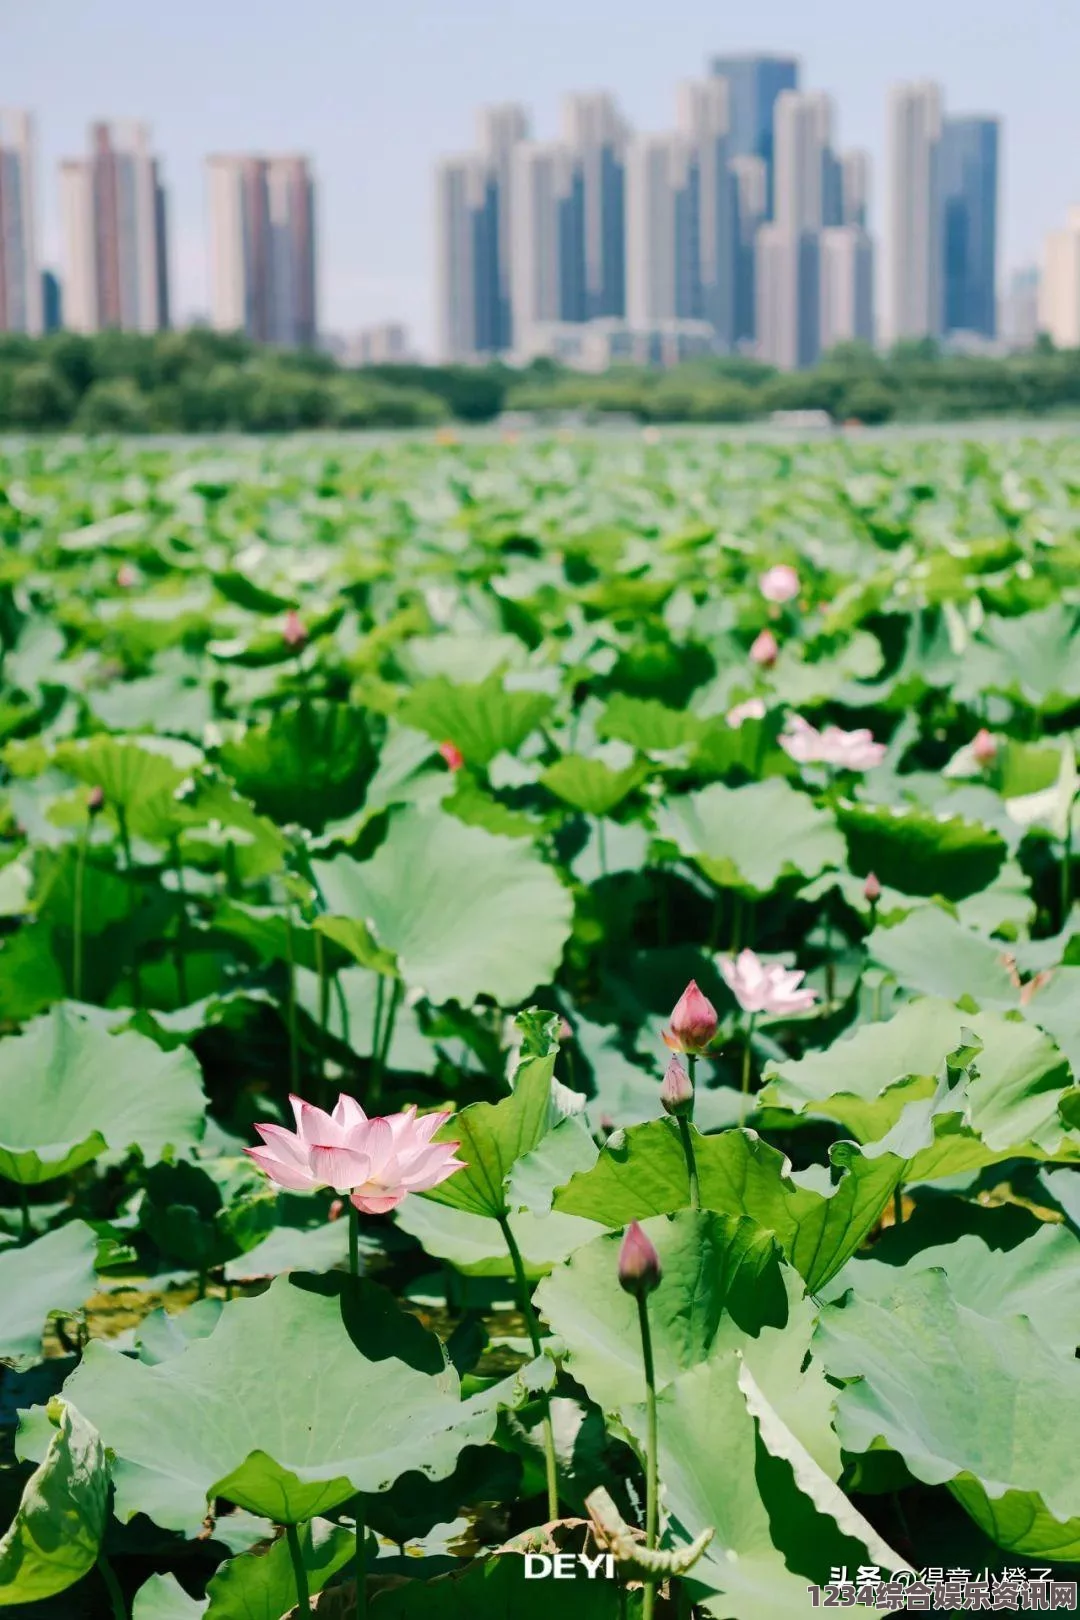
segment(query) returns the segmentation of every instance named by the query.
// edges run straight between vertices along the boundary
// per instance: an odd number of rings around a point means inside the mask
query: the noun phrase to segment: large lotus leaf
[[[860,1299],[881,1299],[890,1295],[910,1275],[933,1268],[944,1271],[956,1302],[996,1321],[1023,1315],[1050,1346],[1070,1358],[1080,1343],[1080,1241],[1068,1226],[1045,1224],[1010,1250],[991,1249],[977,1234],[965,1233],[951,1241],[915,1251],[901,1267],[871,1258],[853,1257],[828,1286],[824,1296],[831,1301],[839,1300],[852,1287]]]
[[[130,835],[161,843],[178,830],[184,818],[177,797],[177,790],[203,762],[203,752],[187,742],[152,735],[116,737],[102,734],[87,739],[64,741],[55,748],[55,764],[89,786],[102,788],[107,812],[124,817]]]
[[[0,1357],[36,1356],[40,1353],[43,1327],[51,1314],[78,1310],[95,1290],[96,1233],[83,1221],[72,1221],[23,1247],[13,1247],[0,1251]]]
[[[262,1296],[229,1302],[212,1334],[156,1366],[134,1362],[95,1340],[66,1387],[115,1455],[116,1512],[123,1521],[142,1511],[165,1529],[188,1529],[205,1515],[207,1499],[219,1496],[280,1523],[298,1523],[343,1503],[357,1491],[380,1492],[409,1468],[439,1479],[451,1471],[463,1445],[488,1442],[497,1416],[493,1405],[479,1397],[463,1403],[453,1368],[424,1372],[400,1357],[417,1358],[416,1321],[398,1314],[381,1321],[377,1346],[363,1336],[374,1331],[371,1321],[353,1322],[345,1278],[305,1287],[279,1277]],[[357,1335],[379,1359],[358,1350]],[[420,1330],[429,1366],[428,1336]]]
[[[1080,780],[1077,770],[1075,752],[1071,741],[1065,739],[1060,748],[1060,766],[1054,783],[1045,789],[1005,799],[1005,808],[1010,820],[1025,830],[1037,826],[1046,828],[1059,840],[1066,838],[1071,827],[1075,826],[1075,803]]]
[[[1028,1020],[1051,1035],[1068,1059],[1075,1073],[1080,1073],[1080,966],[1063,965],[1052,968],[1047,980],[1033,987],[1033,993],[1023,1002],[1022,1011]]]
[[[832,1149],[832,1163],[842,1174],[827,1194],[794,1179],[785,1156],[749,1130],[732,1130],[715,1137],[694,1136],[702,1208],[732,1215],[745,1215],[775,1234],[786,1256],[813,1291],[833,1276],[867,1236],[902,1176],[903,1162],[888,1154],[869,1160],[852,1143],[839,1143]],[[650,1215],[674,1212],[689,1207],[688,1177],[681,1140],[666,1119],[632,1127],[609,1138],[592,1170],[576,1176],[555,1195],[554,1209],[618,1227]]]
[[[317,832],[329,821],[346,815],[362,803],[366,786],[374,773],[377,759],[364,711],[352,705],[305,701],[280,712],[264,724],[250,727],[238,738],[222,743],[217,755],[241,792],[251,798],[259,811],[279,823],[298,823]]]
[[[458,683],[441,676],[419,684],[408,694],[399,712],[400,721],[427,734],[435,743],[451,742],[462,754],[468,764],[486,768],[500,752],[514,753],[550,712],[553,700],[544,693],[521,690],[505,690],[500,676],[496,674],[477,684]]]
[[[49,1402],[48,1417],[54,1428],[44,1458],[26,1483],[16,1515],[0,1541],[0,1608],[33,1603],[62,1592],[81,1579],[96,1562],[108,1515],[109,1469],[102,1441],[90,1422],[66,1400],[56,1398]]]
[[[513,1264],[497,1224],[490,1217],[435,1204],[426,1198],[408,1198],[396,1213],[396,1224],[420,1242],[428,1255],[449,1261],[457,1270],[468,1276],[509,1278],[514,1275]],[[520,1253],[527,1277],[535,1280],[547,1274],[551,1267],[595,1236],[598,1229],[594,1222],[555,1213],[540,1217],[523,1210],[509,1217],[509,1224]]]
[[[386,838],[369,861],[358,863],[345,856],[314,866],[330,915],[362,920],[381,945],[395,951],[404,981],[436,1003],[454,999],[468,1006],[481,994],[508,1005],[521,1001],[556,972],[571,927],[572,901],[551,867],[520,840],[500,838],[442,813],[405,810],[394,816]]]
[[[28,1186],[63,1176],[107,1150],[138,1148],[149,1163],[159,1159],[167,1147],[179,1147],[198,1140],[203,1133],[205,1104],[198,1061],[184,1048],[164,1052],[155,1042],[130,1030],[113,1034],[65,1003],[26,1027],[21,1035],[0,1041],[0,1174]]]
[[[208,1600],[191,1598],[172,1574],[154,1574],[140,1587],[133,1600],[132,1620],[196,1620],[207,1612]]]
[[[1080,612],[1059,601],[1046,609],[1008,617],[988,615],[959,668],[955,695],[958,701],[981,700],[987,691],[1001,691],[1052,714],[1069,708],[1080,694],[1075,640],[1080,629]]]
[[[865,943],[870,959],[888,970],[904,986],[917,994],[940,996],[956,1002],[967,996],[985,1007],[1014,1008],[1019,1005],[1019,994],[1013,984],[1004,958],[1005,946],[968,929],[936,906],[924,906],[912,912],[893,927],[877,927]]]
[[[213,716],[213,693],[209,686],[184,679],[176,674],[164,671],[144,678],[117,683],[87,693],[88,703],[95,716],[113,731],[141,731],[145,729],[190,737],[200,737]]]
[[[1080,1477],[1074,1464],[1080,1442],[1080,1363],[1050,1347],[1025,1317],[995,1319],[958,1302],[943,1271],[932,1268],[897,1278],[896,1286],[882,1299],[848,1296],[843,1304],[824,1307],[813,1348],[833,1377],[848,1380],[837,1404],[837,1429],[846,1451],[862,1453],[881,1440],[900,1453],[913,1474],[928,1484],[947,1484],[981,1528],[1008,1552],[1073,1561],[1080,1557]]]
[[[559,1118],[553,1102],[553,1078],[558,1046],[555,1019],[531,1013],[520,1015],[518,1022],[525,1036],[511,1094],[494,1104],[483,1102],[472,1104],[454,1115],[438,1133],[437,1139],[454,1141],[460,1144],[456,1155],[466,1165],[424,1196],[437,1203],[495,1220],[510,1214],[511,1206],[506,1183],[516,1163],[537,1146]]]
[[[647,772],[642,763],[633,761],[619,769],[599,757],[587,757],[577,754],[567,754],[546,769],[540,777],[542,784],[557,797],[578,810],[596,817],[605,816],[642,782]]]
[[[826,868],[844,865],[845,847],[831,814],[814,806],[809,798],[778,778],[732,789],[718,782],[696,793],[669,798],[659,816],[659,829],[716,884],[757,895],[769,893],[785,876],[813,877]]]
[[[279,1536],[267,1552],[247,1551],[223,1563],[207,1585],[209,1603],[205,1620],[281,1620],[296,1604],[295,1576],[287,1540]],[[354,1558],[357,1539],[351,1530],[320,1518],[300,1527],[298,1540],[311,1594],[320,1592],[327,1581]]]
[[[863,877],[872,870],[882,883],[909,895],[940,896],[956,902],[983,889],[997,877],[1008,851],[1004,840],[994,831],[947,812],[934,813],[919,807],[883,806],[843,803],[837,809],[837,821],[846,840],[851,871]]]
[[[660,1256],[661,1282],[648,1301],[658,1388],[699,1362],[739,1346],[766,1327],[783,1327],[789,1314],[784,1270],[773,1234],[748,1218],[685,1210],[672,1217],[654,1217],[643,1228]],[[641,1342],[636,1300],[622,1288],[617,1277],[621,1232],[601,1234],[577,1250],[541,1283],[534,1298],[538,1309],[567,1348],[566,1363],[573,1376],[606,1411],[642,1400]]]
[[[669,753],[696,742],[702,733],[705,723],[689,711],[673,709],[653,699],[643,699],[616,692],[611,697],[604,712],[599,716],[596,727],[598,735],[623,740],[644,753]]]

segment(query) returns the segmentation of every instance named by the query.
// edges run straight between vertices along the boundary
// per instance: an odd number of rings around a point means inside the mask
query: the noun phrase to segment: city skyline
[[[824,0],[810,13],[794,4],[759,4],[750,16],[717,19],[713,8],[691,3],[672,16],[649,4],[597,4],[584,10],[555,0],[540,13],[513,0],[455,8],[453,16],[425,0],[404,0],[374,30],[348,6],[324,0],[304,14],[303,49],[298,51],[294,15],[272,1],[260,10],[259,24],[196,0],[167,29],[132,3],[102,0],[90,18],[64,0],[47,0],[6,19],[0,101],[37,114],[42,264],[57,264],[59,225],[54,179],[58,159],[82,148],[85,126],[96,118],[137,115],[150,121],[166,168],[173,225],[176,319],[210,313],[203,161],[213,151],[291,150],[309,154],[320,177],[321,306],[329,329],[343,332],[382,320],[404,320],[429,353],[434,339],[434,229],[430,175],[437,155],[471,145],[475,105],[516,99],[528,103],[539,139],[558,138],[560,98],[572,90],[608,89],[636,129],[665,128],[674,84],[706,73],[713,58],[753,50],[799,56],[806,82],[829,92],[840,111],[844,145],[871,153],[877,227],[881,221],[887,89],[892,80],[940,80],[951,109],[1001,114],[1005,129],[1002,275],[1039,259],[1042,239],[1064,219],[1080,188],[1080,120],[1066,67],[1080,49],[1080,19],[1075,8],[1040,0],[1018,15],[1016,6],[955,0],[947,9],[918,0],[882,15],[844,0]]]

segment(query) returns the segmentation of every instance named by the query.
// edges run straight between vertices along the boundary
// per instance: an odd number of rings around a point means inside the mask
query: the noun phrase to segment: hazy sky
[[[181,318],[207,310],[203,156],[215,150],[296,150],[313,157],[318,183],[321,325],[341,333],[381,319],[403,318],[425,346],[433,332],[433,165],[438,155],[472,146],[475,107],[489,100],[521,100],[531,108],[539,137],[555,135],[560,95],[572,89],[610,88],[635,126],[651,131],[672,125],[677,81],[701,74],[712,53],[755,49],[792,52],[803,58],[803,84],[835,95],[840,145],[867,146],[873,157],[875,227],[882,216],[885,90],[896,79],[934,77],[943,83],[950,112],[996,112],[1004,118],[1003,265],[1007,270],[1037,259],[1043,236],[1080,197],[1080,0],[756,0],[740,6],[690,0],[260,0],[0,0],[0,104],[30,107],[37,113],[45,263],[58,264],[57,163],[86,147],[86,126],[92,118],[137,117],[151,121],[171,201],[174,308]]]

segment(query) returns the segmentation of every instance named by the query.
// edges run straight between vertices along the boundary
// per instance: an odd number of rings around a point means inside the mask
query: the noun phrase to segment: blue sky
[[[152,122],[172,205],[174,306],[182,317],[207,309],[203,157],[213,150],[299,150],[312,155],[319,183],[322,326],[343,333],[380,319],[404,318],[424,344],[432,334],[432,169],[437,155],[472,145],[475,107],[488,100],[521,100],[530,106],[539,136],[555,134],[560,96],[571,89],[611,88],[636,127],[661,130],[672,123],[676,83],[701,73],[715,51],[788,50],[802,57],[805,84],[835,95],[841,144],[866,146],[874,157],[874,225],[881,217],[885,95],[890,82],[932,76],[943,83],[950,112],[996,112],[1005,119],[1003,263],[1007,270],[1038,258],[1042,237],[1080,197],[1080,0],[756,0],[749,6],[686,0],[244,0],[0,0],[0,104],[32,107],[39,120],[39,179],[47,263],[59,257],[56,163],[85,149],[87,124],[94,117],[142,117]]]

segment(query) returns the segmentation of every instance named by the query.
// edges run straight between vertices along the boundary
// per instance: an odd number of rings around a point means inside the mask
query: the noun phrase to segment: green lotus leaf
[[[814,877],[828,867],[842,867],[845,857],[844,845],[831,814],[817,808],[807,796],[775,777],[735,789],[717,782],[695,793],[669,798],[658,816],[659,829],[717,885],[755,895],[767,894],[786,876]]]
[[[48,1417],[53,1429],[44,1458],[27,1481],[13,1521],[0,1539],[0,1608],[36,1602],[67,1590],[95,1565],[108,1516],[109,1469],[102,1441],[92,1425],[67,1399],[54,1398],[49,1404]]]
[[[459,683],[441,676],[416,685],[403,702],[398,717],[401,722],[425,733],[436,743],[452,742],[469,765],[486,768],[500,752],[515,753],[528,736],[545,720],[552,708],[552,699],[541,692],[505,689],[500,675],[494,674],[476,684]]]
[[[481,994],[507,1005],[520,1002],[555,973],[571,928],[572,901],[551,868],[519,840],[497,837],[440,812],[404,810],[394,814],[385,840],[370,859],[361,863],[344,856],[314,867],[331,918],[355,919],[372,932],[379,945],[396,953],[401,974],[410,988],[421,990],[433,1003],[455,999],[468,1006]]]
[[[25,1246],[0,1249],[0,1357],[36,1356],[40,1353],[43,1328],[49,1315],[79,1310],[96,1288],[95,1264],[98,1246],[96,1234],[84,1221],[72,1221]]]
[[[114,1035],[67,1004],[60,1004],[50,1014],[29,1024],[21,1035],[0,1042],[0,1175],[29,1186],[65,1175],[104,1152],[138,1148],[148,1163],[159,1159],[167,1147],[180,1147],[198,1141],[203,1132],[205,1106],[199,1064],[185,1048],[166,1052],[148,1038],[129,1030]]]
[[[207,1585],[207,1620],[281,1620],[296,1604],[295,1574],[286,1538],[278,1537],[267,1552],[247,1551],[224,1562]],[[351,1530],[318,1517],[300,1527],[298,1537],[301,1555],[312,1596],[320,1592],[328,1580],[354,1558],[357,1539]]]
[[[279,823],[295,823],[319,832],[328,821],[345,816],[363,802],[365,789],[376,769],[377,757],[364,711],[349,705],[305,700],[278,713],[269,722],[248,728],[240,737],[224,741],[218,750],[218,759],[241,793],[252,799],[258,811]]]
[[[558,798],[578,810],[596,817],[606,816],[644,780],[647,770],[640,762],[633,762],[617,770],[600,758],[587,758],[577,754],[567,754],[546,769],[540,779],[544,786]]]
[[[967,996],[984,1007],[1017,1008],[1020,996],[1012,983],[1005,960],[1005,946],[967,928],[936,906],[925,906],[915,910],[891,928],[877,927],[865,943],[870,959],[888,970],[901,984],[914,993],[958,1001]]]
[[[133,1600],[132,1620],[195,1620],[206,1613],[209,1599],[196,1599],[189,1596],[172,1574],[154,1574],[140,1587]]]
[[[944,811],[935,814],[922,808],[842,803],[837,810],[837,821],[847,843],[851,871],[864,877],[871,869],[882,883],[907,894],[961,900],[986,888],[998,875],[1006,856],[1006,844],[997,832]]]

